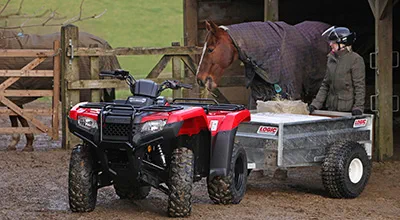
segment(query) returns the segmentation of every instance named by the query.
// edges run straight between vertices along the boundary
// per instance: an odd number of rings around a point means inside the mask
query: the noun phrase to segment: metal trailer
[[[325,111],[316,111],[311,115],[302,115],[252,112],[250,122],[242,123],[238,129],[235,140],[235,144],[243,147],[247,153],[248,169],[266,170],[275,167],[283,168],[313,166],[321,166],[321,173],[324,186],[333,198],[353,198],[358,196],[364,188],[370,176],[373,133],[373,126],[374,116],[367,114],[359,116],[353,116],[349,113]]]

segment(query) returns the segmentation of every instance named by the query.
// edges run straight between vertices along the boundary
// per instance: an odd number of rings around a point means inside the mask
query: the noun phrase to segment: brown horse
[[[329,47],[320,34],[330,26],[320,22],[303,22],[294,26],[281,22],[251,22],[219,27],[214,23],[206,21],[207,33],[203,50],[196,75],[199,86],[204,86],[210,91],[217,87],[225,69],[229,67],[235,60],[239,59],[244,63],[247,82],[247,87],[251,87],[250,109],[255,108],[255,100],[270,100],[278,94],[290,99],[301,99],[309,103],[317,92],[325,74],[326,62],[326,56],[329,51]]]
[[[23,35],[18,35],[18,32],[2,30],[0,33],[0,49],[52,49],[54,40],[60,40],[60,32],[56,33],[44,35],[27,34]],[[9,89],[35,89],[50,90],[52,89],[53,83],[51,79],[40,77],[29,78],[23,77],[9,87]],[[88,47],[95,44],[99,47],[106,49],[112,49],[110,45],[104,40],[96,36],[83,32],[79,32],[79,47]],[[4,57],[0,59],[0,69],[12,69],[10,70],[20,69],[34,59],[21,57],[15,58]],[[114,56],[100,57],[100,70],[108,70],[119,69],[120,65],[115,55]],[[80,79],[90,79],[90,61],[88,57],[79,58]],[[30,102],[40,97],[9,97],[10,100],[20,107],[25,104]],[[10,116],[10,119],[12,127],[18,127],[18,119],[23,127],[30,127],[26,119],[20,116]],[[39,70],[53,70],[53,63],[50,57],[34,69]],[[27,143],[23,151],[33,151],[33,144],[34,138],[33,134],[26,134]],[[15,150],[20,138],[20,134],[13,134],[11,142],[7,148],[7,150]],[[89,94],[86,90],[85,93],[81,93],[81,100],[88,100]],[[0,84],[8,78],[0,77]],[[1,101],[0,106],[2,106]]]

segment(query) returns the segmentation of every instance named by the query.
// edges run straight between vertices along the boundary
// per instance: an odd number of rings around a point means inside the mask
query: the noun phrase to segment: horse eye
[[[215,50],[212,48],[207,48],[207,52],[210,53],[211,53]]]

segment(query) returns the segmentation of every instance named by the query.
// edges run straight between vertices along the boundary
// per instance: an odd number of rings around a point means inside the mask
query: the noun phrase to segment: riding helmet
[[[332,27],[330,28],[324,32],[323,36],[327,36],[327,37],[329,41],[333,41],[339,44],[343,44],[347,46],[349,46],[353,44],[355,42],[356,38],[356,33],[349,30],[348,28],[344,27]]]

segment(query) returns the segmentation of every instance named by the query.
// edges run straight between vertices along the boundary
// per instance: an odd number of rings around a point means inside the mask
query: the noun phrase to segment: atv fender
[[[193,107],[193,108],[177,111],[174,112],[170,115],[167,123],[179,122],[183,122],[183,123],[179,131],[178,136],[183,135],[188,135],[190,136],[198,134],[201,130],[203,130],[207,129],[207,118],[203,108],[199,107]]]
[[[228,171],[230,168],[231,159],[237,127],[231,130],[223,131],[218,132],[212,139],[212,143],[210,163],[210,170],[209,177],[218,176],[226,176]]]
[[[247,109],[242,111],[229,113],[221,120],[217,121],[222,124],[214,130],[212,125],[210,125],[210,129],[212,133],[211,145],[210,166],[210,177],[217,176],[226,176],[230,168],[231,160],[235,137],[239,124],[246,121],[250,121],[250,113]]]

